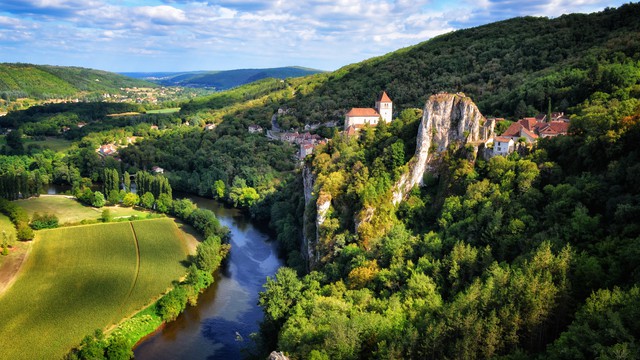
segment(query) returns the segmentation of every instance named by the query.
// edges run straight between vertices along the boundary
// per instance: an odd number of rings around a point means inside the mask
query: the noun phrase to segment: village
[[[553,137],[567,134],[570,121],[563,112],[555,112],[548,114],[539,114],[534,117],[528,117],[520,119],[513,123],[501,134],[491,137],[483,143],[486,149],[485,156],[490,157],[500,155],[505,156],[517,151],[521,151],[531,148],[539,138]],[[387,123],[392,122],[393,102],[384,90],[376,102],[374,108],[353,108],[345,114],[343,134],[347,136],[357,135],[360,130],[367,126],[376,127],[381,120]],[[268,131],[266,135],[275,140],[279,140],[299,145],[300,149],[298,155],[300,160],[313,153],[314,148],[318,145],[327,143],[328,139],[307,132],[303,133],[293,132],[281,132],[274,126],[274,130]],[[487,121],[497,123],[507,121],[503,118],[488,118]],[[255,129],[249,128],[249,132],[263,132],[262,128],[256,125]],[[275,126],[275,121],[271,121]]]
[[[526,117],[511,123],[505,131],[484,141],[484,157],[500,156],[505,156],[515,152],[521,152],[531,148],[539,138],[553,137],[567,134],[570,119],[562,112],[554,112],[549,114],[539,114],[534,117]],[[263,134],[270,139],[286,142],[297,145],[299,149],[296,155],[297,160],[301,161],[311,154],[318,145],[326,144],[329,140],[317,134],[310,133],[321,126],[330,127],[337,127],[336,122],[329,122],[321,124],[306,125],[303,133],[295,130],[284,131],[277,126],[277,116],[286,114],[286,110],[280,109],[271,119],[272,128],[266,131],[261,125],[253,124],[248,126],[247,132],[251,134]],[[390,124],[393,120],[393,102],[384,90],[376,102],[374,108],[352,108],[346,113],[342,133],[346,136],[353,136],[366,127],[375,127],[382,121]],[[100,146],[96,151],[100,156],[117,156],[118,148],[128,146],[136,141],[138,137],[128,137],[125,143],[119,144],[111,143]],[[497,124],[508,120],[503,118],[489,118],[485,121]],[[204,124],[204,130],[212,130],[216,129],[216,124]],[[154,166],[151,170],[155,173],[163,173],[164,169]],[[158,125],[151,125],[150,130],[159,130]],[[78,127],[85,126],[81,122]],[[64,127],[63,132],[69,129]],[[188,122],[183,125],[189,126]]]

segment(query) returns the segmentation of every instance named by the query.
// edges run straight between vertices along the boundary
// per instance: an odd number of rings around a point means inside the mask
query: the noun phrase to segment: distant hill
[[[114,93],[119,92],[121,87],[154,87],[158,85],[143,80],[127,77],[119,74],[98,70],[76,67],[70,67],[16,63],[0,63],[0,97],[7,98],[27,97],[38,99],[63,98],[77,95],[84,92],[99,92]]]
[[[135,78],[151,81],[166,86],[207,87],[215,88],[219,90],[224,90],[266,78],[276,78],[281,79],[305,76],[323,72],[321,70],[299,67],[287,67],[260,69],[242,69],[223,71],[205,71],[183,72],[170,73],[166,72],[156,72],[146,73],[138,72],[123,73],[121,74]]]

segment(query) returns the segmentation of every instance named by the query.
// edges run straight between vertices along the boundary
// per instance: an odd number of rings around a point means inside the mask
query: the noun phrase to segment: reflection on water
[[[189,197],[201,207],[214,211],[221,223],[231,230],[231,249],[226,266],[216,277],[214,285],[201,294],[197,307],[190,307],[175,321],[169,324],[162,330],[139,345],[134,351],[136,359],[236,359],[241,357],[241,349],[250,344],[250,334],[258,331],[258,323],[262,318],[262,310],[257,306],[258,295],[267,276],[273,275],[282,264],[277,255],[277,250],[267,234],[257,229],[240,211],[225,208],[213,200],[195,197]]]

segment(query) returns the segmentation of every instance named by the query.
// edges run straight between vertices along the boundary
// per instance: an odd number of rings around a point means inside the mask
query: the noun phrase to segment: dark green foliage
[[[640,357],[640,348],[637,341],[640,336],[640,325],[637,320],[640,316],[638,304],[640,300],[640,290],[637,285],[626,291],[618,288],[612,290],[602,289],[590,296],[583,307],[576,314],[576,318],[566,331],[549,348],[548,359],[581,359],[594,358],[617,359],[636,359]]]
[[[126,360],[133,359],[134,355],[133,351],[124,337],[120,336],[114,336],[109,339],[109,344],[106,349],[106,358],[110,360]]]
[[[319,257],[314,272],[299,278],[269,280],[259,300],[266,314],[261,334],[263,344],[289,353],[292,358],[457,358],[472,359],[497,358],[638,358],[640,333],[636,322],[640,269],[636,260],[638,252],[640,188],[636,182],[640,159],[637,144],[640,139],[640,103],[638,89],[638,47],[633,39],[628,48],[608,36],[605,29],[622,37],[638,32],[637,3],[594,15],[567,15],[554,20],[523,18],[447,35],[401,53],[356,66],[344,75],[357,83],[368,64],[378,68],[399,58],[420,62],[419,49],[441,47],[442,54],[460,56],[455,47],[472,39],[494,40],[487,35],[501,30],[506,37],[531,30],[507,30],[517,22],[524,28],[537,23],[542,39],[547,26],[565,31],[578,31],[584,41],[607,40],[606,51],[590,50],[598,56],[572,63],[578,68],[586,66],[585,71],[542,72],[543,63],[522,63],[516,68],[539,72],[522,79],[530,91],[513,97],[507,106],[509,86],[477,96],[488,113],[532,115],[530,105],[547,112],[549,101],[572,106],[571,135],[540,140],[536,149],[525,156],[495,157],[487,161],[470,157],[466,150],[441,153],[422,189],[415,189],[397,209],[390,204],[390,189],[407,162],[408,123],[364,130],[357,139],[334,138],[330,144],[317,150],[311,164],[316,179],[306,236],[315,239],[315,200],[332,199],[323,224],[317,229],[319,237],[314,245]],[[281,200],[297,198],[290,194],[272,202],[273,216],[285,217],[296,212]],[[297,221],[271,219],[280,234],[301,234]],[[504,43],[520,61],[526,60],[524,49],[513,43]],[[624,32],[605,20],[615,18],[626,23]],[[455,74],[456,64],[467,60],[450,57],[449,72]],[[467,94],[473,93],[473,80],[460,83]],[[532,36],[528,45],[538,49],[538,37]],[[623,55],[607,52],[620,44]],[[353,224],[369,213],[368,223]],[[496,52],[500,62],[513,60]],[[491,49],[489,43],[470,52]],[[513,69],[503,66],[505,78]],[[400,91],[399,99],[411,92]],[[579,42],[573,52],[585,45]]]
[[[213,235],[224,236],[226,232],[225,228],[221,226],[215,215],[211,210],[203,209],[197,209],[192,211],[186,219],[195,229],[206,236],[207,238]]]
[[[103,176],[103,192],[111,204],[116,205],[119,201],[118,202],[120,187],[120,178],[117,170],[113,169],[105,168]]]
[[[35,230],[55,228],[58,227],[58,217],[54,214],[43,214],[35,213],[31,221],[30,226]]]
[[[209,236],[197,247],[197,251],[194,262],[197,268],[208,273],[211,273],[217,269],[228,251],[228,245],[226,246],[222,245],[220,237],[216,236]]]
[[[171,321],[175,320],[180,313],[185,309],[188,299],[188,294],[185,288],[181,286],[176,287],[158,301],[157,307],[158,309],[158,313],[164,321]]]
[[[28,215],[24,209],[11,202],[6,199],[0,198],[0,212],[1,212],[8,216],[15,226],[17,239],[21,241],[25,241],[33,239],[34,235],[33,229],[29,225],[29,219]]]

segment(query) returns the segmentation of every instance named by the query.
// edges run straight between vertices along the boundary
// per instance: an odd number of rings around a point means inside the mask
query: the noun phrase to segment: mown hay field
[[[43,196],[16,201],[15,203],[26,210],[31,218],[35,212],[42,214],[46,213],[55,214],[58,218],[60,224],[69,223],[76,223],[86,219],[98,219],[101,215],[101,211],[92,207],[83,205],[79,202],[71,198],[64,196],[54,195],[56,196]]]
[[[0,359],[47,359],[60,358],[72,347],[77,345],[85,335],[92,333],[96,329],[106,329],[134,311],[144,307],[185,273],[186,269],[181,263],[188,255],[181,236],[176,235],[177,227],[170,219],[158,219],[136,222],[128,222],[88,225],[38,231],[32,250],[15,282],[0,298],[0,339],[4,339],[0,348]]]
[[[60,224],[71,223],[78,223],[83,220],[96,220],[101,217],[103,211],[108,208],[113,218],[124,217],[128,217],[132,215],[143,216],[147,216],[146,212],[137,210],[132,208],[111,206],[100,208],[96,208],[82,204],[73,198],[62,195],[41,195],[43,196],[16,201],[16,204],[26,210],[30,217],[37,213],[43,214],[47,213],[54,214],[58,217]]]

